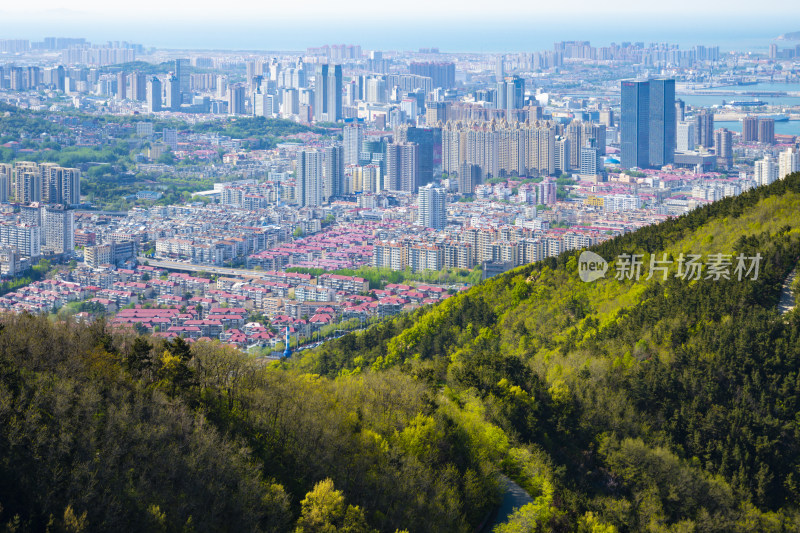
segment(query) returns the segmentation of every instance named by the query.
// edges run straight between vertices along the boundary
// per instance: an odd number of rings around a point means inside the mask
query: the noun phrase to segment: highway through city
[[[193,272],[206,272],[212,274],[236,276],[260,276],[264,273],[255,270],[218,267],[207,265],[199,265],[177,261],[158,260],[140,256],[137,259],[140,264],[147,264],[150,266],[180,271]]]

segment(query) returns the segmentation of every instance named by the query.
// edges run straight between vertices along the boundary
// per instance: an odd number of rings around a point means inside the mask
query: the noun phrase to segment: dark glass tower
[[[649,166],[649,100],[650,84],[645,81],[626,81],[621,81],[621,167],[626,168],[638,167],[643,168]]]
[[[674,163],[674,153],[676,148],[675,83],[674,79],[661,79],[657,80],[650,80],[649,155],[649,167],[660,167]]]
[[[420,186],[433,182],[435,142],[435,128],[419,128],[411,126],[406,127],[401,127],[397,132],[397,142],[411,142],[415,143],[419,146],[418,177]]]
[[[675,104],[675,85],[672,79],[637,81],[626,80],[621,83],[621,164],[622,168],[640,168],[659,167],[673,163],[676,143]]]

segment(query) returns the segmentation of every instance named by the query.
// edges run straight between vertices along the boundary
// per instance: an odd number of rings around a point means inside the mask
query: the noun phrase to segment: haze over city
[[[556,3],[537,4],[512,0],[505,0],[488,5],[483,2],[431,3],[415,0],[399,6],[358,1],[332,3],[320,0],[304,3],[302,9],[291,3],[249,3],[233,9],[223,9],[218,2],[159,2],[151,0],[129,4],[82,0],[65,5],[61,2],[46,0],[31,6],[13,3],[0,7],[9,37],[32,38],[41,33],[65,33],[85,36],[95,41],[125,39],[168,48],[289,50],[304,48],[314,42],[347,42],[357,35],[360,45],[386,49],[437,46],[449,52],[491,52],[522,51],[543,46],[557,40],[586,39],[605,44],[620,40],[653,40],[697,44],[719,44],[723,49],[764,48],[781,33],[797,29],[775,26],[775,18],[785,13],[788,6],[784,0],[768,0],[754,5],[740,0],[731,2],[682,0],[666,3],[652,3],[624,0],[600,3],[580,0],[563,5]]]

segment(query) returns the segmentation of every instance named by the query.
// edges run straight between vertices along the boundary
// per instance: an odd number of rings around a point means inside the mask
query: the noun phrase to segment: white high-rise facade
[[[275,104],[276,96],[260,92],[256,92],[252,94],[253,106],[253,113],[255,116],[274,117],[275,113]]]
[[[360,154],[365,132],[365,127],[360,124],[351,124],[344,127],[343,134],[344,158],[344,165],[358,165]]]
[[[778,178],[782,179],[791,174],[800,171],[800,149],[793,147],[785,150],[779,154],[779,160],[778,167],[779,165]]]
[[[755,162],[755,173],[754,178],[757,185],[762,186],[769,185],[778,179],[778,174],[779,168],[775,161],[771,156],[767,156],[762,160]]]
[[[571,155],[570,144],[570,139],[563,137],[556,137],[555,142],[555,171],[563,173],[569,172],[571,168],[570,159]]]
[[[42,223],[45,241],[45,249],[54,253],[59,254],[71,255],[74,251],[74,212],[69,210],[48,207],[42,211]]]
[[[446,194],[444,189],[433,184],[429,184],[419,188],[418,195],[418,211],[417,224],[429,228],[439,230],[443,230],[446,225]]]
[[[26,257],[35,258],[41,256],[41,229],[38,225],[20,224],[0,224],[0,244],[11,246],[15,247],[21,256]]]
[[[299,206],[304,207],[314,207],[322,205],[323,191],[324,186],[323,177],[323,153],[316,150],[303,150],[298,155],[296,177],[296,199]]]
[[[677,140],[676,149],[680,152],[692,151],[695,147],[695,126],[693,122],[685,121],[679,121],[677,124]]]

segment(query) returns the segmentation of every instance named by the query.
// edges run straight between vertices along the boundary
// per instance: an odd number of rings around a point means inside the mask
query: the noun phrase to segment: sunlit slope
[[[782,284],[800,258],[800,173],[775,183],[701,208],[681,217],[615,239],[590,250],[610,262],[605,277],[588,283],[579,279],[579,252],[573,252],[501,275],[441,304],[393,319],[360,334],[343,337],[307,355],[296,365],[306,370],[333,376],[400,368],[466,406],[485,423],[501,429],[511,445],[540,452],[555,475],[550,478],[562,495],[552,501],[551,525],[590,512],[602,522],[624,530],[664,530],[684,524],[688,529],[728,531],[796,527],[793,516],[800,499],[800,342],[800,322],[796,311],[784,317],[776,310]],[[704,265],[696,280],[677,269],[683,253],[683,269],[692,254]],[[638,280],[619,264],[635,255],[643,266]],[[668,272],[658,271],[649,279],[651,254]],[[729,264],[726,269],[708,267],[716,258]]]

